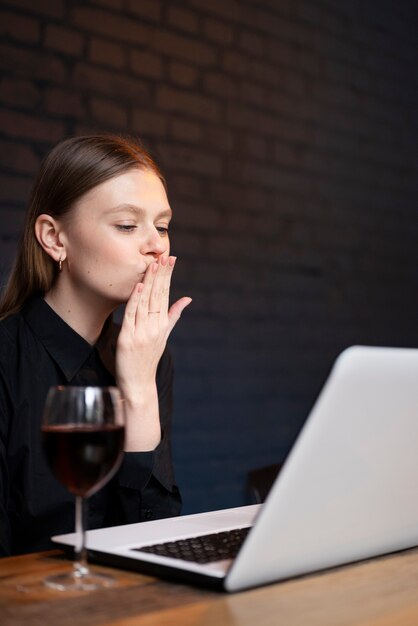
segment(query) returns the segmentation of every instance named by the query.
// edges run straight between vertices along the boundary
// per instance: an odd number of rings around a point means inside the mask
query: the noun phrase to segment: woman
[[[124,399],[126,426],[125,454],[120,470],[108,485],[90,499],[88,527],[92,528],[180,514],[181,499],[174,481],[170,447],[172,364],[165,346],[170,333],[191,298],[181,298],[169,308],[170,281],[176,258],[171,256],[168,233],[171,211],[160,171],[148,154],[135,142],[112,136],[89,136],[70,139],[58,144],[45,158],[35,183],[15,264],[0,303],[0,555],[13,554],[48,548],[50,535],[73,531],[73,499],[51,474],[42,455],[40,432],[42,411],[48,389],[53,385],[117,385]],[[120,330],[112,323],[111,314],[121,303],[127,303]]]

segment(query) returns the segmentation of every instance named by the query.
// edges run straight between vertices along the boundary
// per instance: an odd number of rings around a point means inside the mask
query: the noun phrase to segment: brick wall
[[[1,0],[0,5],[0,242],[0,268],[3,278],[12,258],[32,178],[45,151],[64,136],[100,130],[138,133],[160,163],[168,181],[175,217],[172,242],[179,259],[175,282],[176,295],[192,295],[194,301],[171,340],[177,363],[175,449],[178,479],[182,485],[186,512],[246,503],[245,480],[248,469],[283,459],[297,433],[334,357],[344,347],[354,343],[417,346],[418,340],[416,317],[418,301],[418,222],[416,186],[417,4],[403,0],[355,1],[327,0],[53,0]]]

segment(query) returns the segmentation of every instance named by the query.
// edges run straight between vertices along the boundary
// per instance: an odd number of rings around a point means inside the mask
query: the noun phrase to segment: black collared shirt
[[[115,348],[119,328],[109,319],[95,347],[89,344],[60,318],[40,296],[33,296],[20,312],[0,322],[0,556],[51,548],[49,538],[53,535],[74,531],[74,499],[53,476],[43,456],[40,431],[43,408],[48,388],[54,385],[106,386],[115,384],[114,372]],[[100,491],[88,500],[88,529],[178,515],[181,507],[181,498],[174,481],[170,441],[173,372],[170,356],[166,349],[158,366],[157,381],[162,439],[155,452],[125,453],[121,467],[113,479]]]

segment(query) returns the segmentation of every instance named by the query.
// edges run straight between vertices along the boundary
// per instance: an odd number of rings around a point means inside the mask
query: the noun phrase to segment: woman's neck
[[[62,286],[57,283],[45,294],[44,298],[47,304],[75,331],[86,340],[89,344],[94,345],[98,339],[102,331],[105,322],[108,317],[116,307],[109,304],[105,305],[102,300],[100,302],[89,294],[84,299],[78,294],[76,295],[71,288]]]

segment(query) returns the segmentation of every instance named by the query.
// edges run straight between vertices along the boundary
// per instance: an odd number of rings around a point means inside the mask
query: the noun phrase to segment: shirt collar
[[[45,301],[41,295],[35,295],[25,304],[22,310],[24,318],[50,355],[63,372],[68,382],[72,380],[90,355],[94,348],[62,319]],[[106,338],[102,335],[99,341],[101,347],[106,344]],[[106,324],[104,335],[110,326]]]

